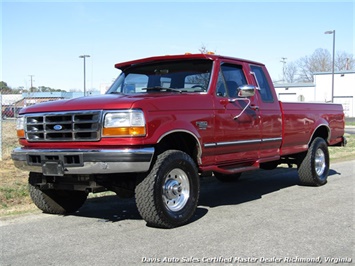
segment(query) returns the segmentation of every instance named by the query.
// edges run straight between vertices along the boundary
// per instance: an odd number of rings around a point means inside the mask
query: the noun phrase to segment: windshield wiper
[[[153,87],[148,87],[143,89],[143,90],[147,90],[147,92],[156,91],[160,91],[175,92],[180,92],[178,93],[184,92],[180,89],[168,88],[159,86],[155,86]]]

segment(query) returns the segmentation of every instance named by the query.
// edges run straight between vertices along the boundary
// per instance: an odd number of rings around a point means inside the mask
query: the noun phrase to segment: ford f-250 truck
[[[326,183],[329,169],[329,159],[328,146],[344,145],[344,115],[341,105],[320,103],[283,103],[279,101],[266,68],[263,64],[247,60],[209,54],[186,54],[181,55],[153,57],[115,64],[121,73],[105,95],[50,102],[27,107],[21,111],[17,121],[17,133],[21,146],[13,151],[12,158],[16,166],[29,171],[29,188],[32,201],[45,213],[61,214],[75,212],[82,206],[90,192],[113,191],[122,197],[135,196],[137,207],[142,217],[150,226],[170,228],[186,224],[194,214],[199,200],[200,176],[210,172],[221,181],[236,180],[242,172],[259,168],[272,169],[281,163],[297,165],[301,184],[319,186]]]

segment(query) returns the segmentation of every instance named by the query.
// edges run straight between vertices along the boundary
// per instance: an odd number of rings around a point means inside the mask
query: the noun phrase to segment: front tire
[[[195,212],[198,202],[200,185],[198,172],[195,163],[189,155],[181,151],[173,150],[168,150],[159,155],[151,171],[143,181],[137,185],[135,191],[137,208],[142,217],[147,223],[150,226],[164,228],[172,228],[186,224],[191,218]]]
[[[327,179],[329,171],[329,153],[327,144],[323,138],[317,137],[312,142],[309,148],[307,153],[299,165],[298,171],[300,180],[302,184],[306,185],[315,186],[321,186],[327,183]]]
[[[87,193],[83,191],[54,190],[42,190],[38,188],[31,184],[31,179],[32,177],[30,173],[29,188],[29,193],[32,200],[37,207],[45,213],[54,214],[64,214],[73,213],[77,211],[85,202],[87,198]]]

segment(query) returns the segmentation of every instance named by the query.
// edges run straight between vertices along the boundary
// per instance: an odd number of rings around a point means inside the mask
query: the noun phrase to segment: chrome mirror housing
[[[246,98],[251,97],[255,95],[256,87],[253,85],[244,85],[239,87],[238,88],[238,95],[239,97]]]

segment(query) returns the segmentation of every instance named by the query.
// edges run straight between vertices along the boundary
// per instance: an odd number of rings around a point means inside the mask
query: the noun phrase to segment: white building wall
[[[292,101],[319,102],[332,102],[332,73],[314,73],[314,84],[274,84],[276,92],[279,98],[279,100],[287,102]],[[334,73],[334,103],[339,103],[343,105],[345,116],[350,117],[355,117],[355,71],[345,71],[343,72]]]
[[[320,102],[331,102],[331,90],[332,82],[331,75],[315,75],[314,77],[314,81],[316,88],[315,92],[315,96],[314,100]]]
[[[280,101],[289,102],[296,102],[300,101],[305,102],[310,102],[314,101],[315,93],[315,89],[314,85],[309,86],[295,86],[290,84],[288,85],[286,84],[281,87],[276,86],[275,89],[277,94]]]
[[[355,117],[355,72],[351,71],[345,71],[345,72],[334,73],[334,103],[341,103],[343,106],[345,115],[348,117]],[[332,100],[332,73],[316,73],[314,76],[316,97],[315,98],[316,101],[331,102]]]

